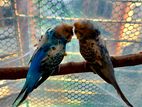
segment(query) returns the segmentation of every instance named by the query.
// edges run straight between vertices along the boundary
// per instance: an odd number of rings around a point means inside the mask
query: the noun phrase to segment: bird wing
[[[34,52],[28,64],[32,62],[32,60],[37,52],[37,50],[38,52],[40,48],[47,42],[48,42],[46,35],[42,36],[42,37],[39,41],[38,47],[37,48]]]
[[[41,40],[39,44],[38,43],[38,47],[35,51],[30,61],[31,62],[30,67],[27,74],[26,81],[21,91],[16,99],[13,104],[14,107],[16,106],[16,107],[22,103],[26,98],[30,92],[32,92],[35,86],[41,77],[42,73],[43,72],[39,72],[40,70],[41,62],[46,56],[46,55],[48,52],[52,44],[51,44],[47,41],[47,37],[45,35]],[[46,48],[46,52],[45,50]]]
[[[105,46],[101,44],[100,46],[96,45],[93,50],[94,50],[94,55],[96,56],[93,63],[92,62],[92,66],[90,68],[95,72],[103,79],[107,82],[110,83],[111,83],[110,78],[107,78],[111,76],[112,78],[113,74],[113,68],[110,58],[109,54],[106,47]]]
[[[45,55],[45,53],[42,49],[41,47],[35,54],[33,58],[29,69],[27,74],[26,81],[21,91],[16,99],[13,104],[13,107],[17,107],[19,105],[25,100],[28,95],[28,94],[32,92],[36,83],[40,79],[41,75],[41,72],[39,72],[40,66],[40,61]]]

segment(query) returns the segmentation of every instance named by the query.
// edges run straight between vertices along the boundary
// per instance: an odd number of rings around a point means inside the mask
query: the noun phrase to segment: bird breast
[[[59,44],[60,45],[57,45],[53,48],[50,49],[46,57],[43,59],[42,64],[42,65],[46,65],[46,66],[50,67],[54,66],[52,67],[57,66],[59,65],[57,64],[60,64],[63,59],[65,52],[64,46]]]
[[[85,59],[86,60],[89,62],[93,62],[97,59],[102,57],[101,56],[100,47],[98,46],[96,41],[94,40],[86,40],[85,43],[80,41],[79,43],[80,45],[80,52],[81,54]]]

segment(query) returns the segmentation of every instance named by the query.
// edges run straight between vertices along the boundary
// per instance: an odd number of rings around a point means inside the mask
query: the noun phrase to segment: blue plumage
[[[69,42],[66,37],[68,36],[66,35],[61,31],[65,29],[64,27],[65,25],[62,26],[60,26],[53,29],[49,29],[42,38],[37,49],[32,57],[30,61],[31,62],[30,67],[27,74],[26,81],[23,88],[20,93],[16,99],[13,104],[13,107],[18,107],[27,97],[32,91],[45,81],[48,77],[54,73],[54,71],[57,71],[58,66],[61,62],[64,56],[65,52],[66,43]],[[46,67],[46,71],[44,70]],[[65,33],[67,33],[66,31]]]

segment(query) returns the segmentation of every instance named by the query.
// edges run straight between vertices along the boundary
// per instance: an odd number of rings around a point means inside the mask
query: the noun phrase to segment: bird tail
[[[117,80],[113,81],[113,84],[112,84],[116,90],[118,94],[122,99],[128,106],[129,107],[133,107],[133,106],[127,99],[122,92],[117,82],[115,81]]]
[[[25,84],[23,88],[16,99],[15,100],[12,105],[12,107],[18,107],[27,97],[32,90],[28,89],[27,86],[29,85]]]

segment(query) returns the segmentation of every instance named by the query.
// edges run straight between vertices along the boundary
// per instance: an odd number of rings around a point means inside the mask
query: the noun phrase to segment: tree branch
[[[54,73],[53,76],[56,75],[63,75],[75,73],[79,73],[92,72],[90,68],[89,70],[89,63],[88,63],[84,61],[85,62],[71,62],[63,64],[60,64],[58,71],[55,75]],[[114,67],[118,67],[131,66],[142,64],[142,53],[137,53],[139,54],[133,54],[121,56],[112,56],[111,59]],[[7,68],[0,68],[0,80],[15,79],[20,79],[25,78],[28,70],[28,67],[11,67]]]

